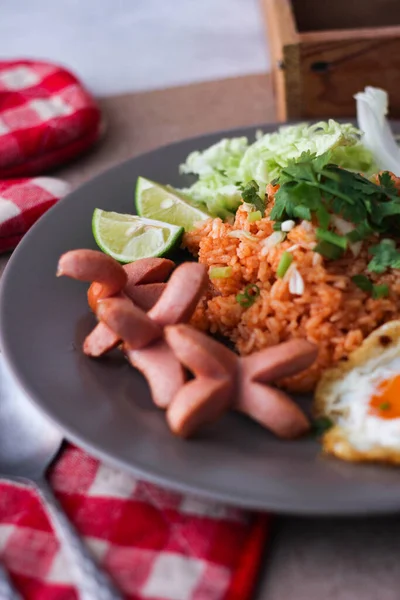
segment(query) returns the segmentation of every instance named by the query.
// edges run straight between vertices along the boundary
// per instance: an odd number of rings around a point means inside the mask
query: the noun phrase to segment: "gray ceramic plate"
[[[139,175],[175,185],[187,184],[178,174],[178,166],[191,150],[206,147],[224,135],[218,133],[165,147],[128,161],[97,177],[67,197],[45,215],[27,235],[12,256],[3,278],[0,309],[1,341],[5,357],[20,384],[33,401],[65,431],[65,435],[105,461],[167,486],[250,508],[307,514],[349,514],[387,512],[400,509],[400,472],[391,468],[352,465],[320,457],[318,444],[310,439],[292,442],[279,441],[260,427],[239,415],[231,414],[193,441],[183,441],[172,436],[167,428],[163,414],[152,405],[145,380],[117,355],[100,360],[86,359],[80,350],[81,342],[95,322],[88,309],[85,284],[55,277],[57,260],[62,253],[73,248],[95,248],[91,230],[91,219],[94,207],[132,213],[135,182]],[[253,137],[255,129],[227,132],[231,135],[245,134]]]

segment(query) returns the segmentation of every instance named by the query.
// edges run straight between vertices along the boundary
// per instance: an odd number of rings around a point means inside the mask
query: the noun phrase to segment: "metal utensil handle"
[[[18,593],[14,588],[8,575],[8,574],[2,565],[0,565],[0,596],[1,600],[22,600],[21,597]]]
[[[63,546],[71,561],[77,587],[79,591],[81,600],[122,600],[122,597],[106,574],[100,570],[84,544],[71,524],[66,516],[46,480],[41,480],[36,482],[42,496],[45,501],[55,529]]]

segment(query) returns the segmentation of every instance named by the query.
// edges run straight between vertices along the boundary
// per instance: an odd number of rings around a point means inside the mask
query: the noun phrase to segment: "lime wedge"
[[[195,228],[195,224],[210,218],[210,215],[192,205],[189,200],[171,187],[161,185],[140,176],[137,181],[135,197],[136,208],[139,215],[149,218],[156,219],[175,225],[182,226],[187,232]]]
[[[103,252],[111,256],[122,263],[132,262],[141,258],[164,256],[179,244],[184,231],[184,228],[162,222],[132,215],[113,212],[107,212],[100,209],[95,209],[92,220],[92,231],[96,242]]]

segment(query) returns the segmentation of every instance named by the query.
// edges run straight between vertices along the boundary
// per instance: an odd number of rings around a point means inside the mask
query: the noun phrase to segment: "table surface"
[[[268,71],[270,64],[265,24],[261,0],[174,0],[170,3],[163,0],[83,0],[64,0],[56,3],[52,0],[19,0],[15,2],[1,1],[0,38],[0,58],[30,57],[46,59],[63,64],[74,71],[98,97],[168,87]]]
[[[400,518],[394,516],[381,518],[321,519],[282,517],[276,519],[271,542],[268,546],[257,594],[257,600],[399,600],[400,570],[397,565],[400,552]],[[91,153],[55,173],[76,186],[112,165],[130,157],[164,144],[187,137],[216,130],[275,121],[275,107],[269,75],[244,77],[158,91],[111,97],[99,100],[108,126],[104,139]],[[0,274],[8,258],[4,255],[0,260]]]

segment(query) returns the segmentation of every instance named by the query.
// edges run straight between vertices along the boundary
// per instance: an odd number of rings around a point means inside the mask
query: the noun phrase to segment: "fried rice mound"
[[[283,387],[294,392],[312,391],[324,370],[347,358],[371,332],[387,321],[400,318],[400,271],[388,270],[385,274],[367,273],[373,284],[389,284],[389,297],[375,299],[355,285],[351,278],[358,274],[366,274],[369,261],[368,247],[378,241],[364,242],[356,256],[349,249],[340,260],[328,260],[312,250],[316,243],[315,228],[311,223],[302,221],[291,230],[284,241],[267,248],[264,241],[273,233],[273,223],[268,215],[272,205],[270,201],[263,219],[250,223],[245,205],[239,207],[233,225],[218,218],[208,220],[184,236],[184,246],[210,269],[214,267],[231,267],[228,277],[212,278],[207,292],[200,301],[192,319],[192,325],[202,330],[225,336],[232,342],[239,354],[246,355],[293,338],[304,338],[318,345],[319,351],[317,360],[310,368],[300,374],[280,382]],[[261,290],[251,307],[243,307],[236,297],[250,284],[255,284]],[[282,255],[286,250],[293,254],[293,262],[283,278],[277,278],[277,268]],[[301,277],[303,290],[290,291],[294,269]]]

